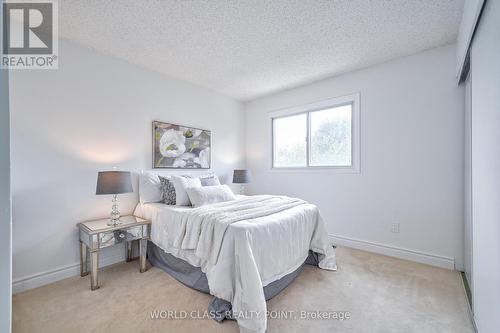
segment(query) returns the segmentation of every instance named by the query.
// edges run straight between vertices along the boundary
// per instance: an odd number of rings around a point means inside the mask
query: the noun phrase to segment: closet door
[[[473,267],[472,258],[472,250],[473,252],[472,241],[473,224],[472,215],[472,152],[471,148],[472,144],[472,128],[471,87],[472,89],[471,75],[470,70],[465,83],[465,148],[464,155],[465,159],[464,164],[465,177],[464,182],[464,218],[465,222],[464,231],[464,266],[465,274],[471,290],[473,289],[472,272]]]
[[[500,23],[500,0],[485,1],[479,24],[476,29],[470,53],[472,88],[471,94],[472,106],[472,219],[473,234],[472,289],[475,322],[480,333],[498,333],[500,326],[500,196],[500,47],[499,39]]]

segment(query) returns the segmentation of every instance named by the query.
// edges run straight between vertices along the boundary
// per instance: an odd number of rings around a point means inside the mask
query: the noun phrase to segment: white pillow
[[[175,189],[176,195],[176,205],[187,206],[191,205],[189,197],[186,191],[187,188],[193,188],[202,187],[201,182],[199,178],[191,178],[183,176],[172,176],[172,181]]]
[[[160,189],[161,184],[158,175],[146,172],[139,175],[139,192],[140,200],[141,204],[152,202],[158,202],[162,201],[161,187]]]
[[[191,202],[194,207],[199,207],[204,205],[211,204],[228,201],[235,200],[236,198],[234,194],[230,188],[226,185],[214,185],[216,186],[194,187],[186,188],[187,193]]]
[[[221,185],[221,184],[217,175],[213,174],[208,174],[199,177],[201,182],[202,186],[210,186]]]

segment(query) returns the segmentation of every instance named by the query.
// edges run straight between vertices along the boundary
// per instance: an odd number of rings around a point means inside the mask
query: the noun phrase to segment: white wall
[[[463,87],[457,87],[455,76],[455,46],[451,45],[418,54],[276,94],[246,104],[246,127],[247,165],[254,175],[254,182],[248,187],[251,193],[278,193],[301,197],[319,206],[330,234],[341,237],[336,242],[446,267],[453,267],[453,259],[459,269],[463,267],[463,182],[464,96]],[[361,92],[361,174],[312,173],[270,171],[270,139],[267,112],[348,94]],[[391,224],[394,220],[401,223],[400,234],[391,233]]]
[[[115,166],[122,170],[137,171],[151,169],[152,120],[158,120],[204,128],[212,130],[212,168],[224,181],[229,182],[233,168],[244,167],[244,118],[243,107],[240,103],[193,85],[169,78],[62,40],[60,44],[60,70],[46,71],[16,71],[10,76],[12,128],[13,262],[14,292],[73,275],[78,273],[78,244],[76,222],[109,216],[111,197],[94,195],[98,170],[108,170]],[[119,196],[121,213],[131,213],[138,199],[137,180],[134,194]],[[115,247],[102,252],[101,263],[111,263],[123,258],[123,248]]]
[[[472,44],[471,55],[472,87],[472,208],[473,214],[473,277],[474,315],[476,324],[480,333],[494,333],[500,331],[500,181],[500,46],[498,35],[500,28],[500,1],[486,1],[480,21]]]
[[[10,179],[10,165],[9,106],[8,71],[4,70],[0,70],[0,332],[10,332],[11,324],[11,226],[11,202]]]

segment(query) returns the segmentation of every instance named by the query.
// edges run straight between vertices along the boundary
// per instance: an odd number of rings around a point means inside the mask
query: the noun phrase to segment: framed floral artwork
[[[211,131],[191,127],[172,124],[158,121],[153,121],[153,168],[170,168],[193,169],[209,169],[211,166]]]

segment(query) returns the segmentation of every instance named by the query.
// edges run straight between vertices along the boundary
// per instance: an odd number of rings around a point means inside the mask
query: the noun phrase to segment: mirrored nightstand
[[[125,244],[127,262],[131,260],[132,250],[132,241],[139,240],[139,253],[140,273],[146,272],[146,260],[147,242],[150,237],[151,221],[129,215],[120,217],[121,224],[114,226],[107,225],[109,218],[83,222],[77,224],[79,229],[80,251],[80,259],[81,277],[85,276],[89,274],[88,266],[90,262],[90,270],[91,290],[99,289],[98,274],[99,249],[123,243]]]

